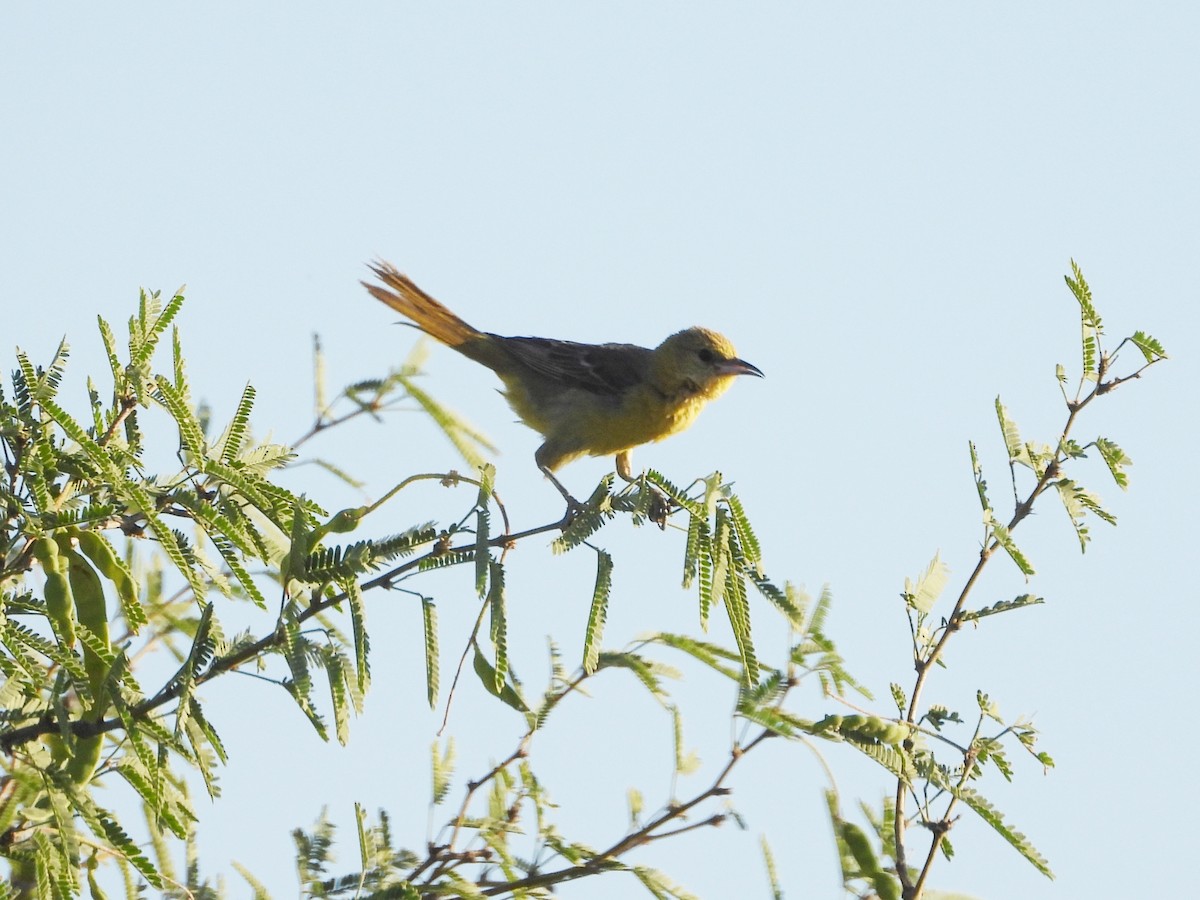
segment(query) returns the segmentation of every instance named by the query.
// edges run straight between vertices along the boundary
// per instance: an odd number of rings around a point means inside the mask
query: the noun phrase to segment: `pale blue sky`
[[[980,532],[966,441],[980,443],[996,500],[1007,492],[992,403],[999,392],[1028,437],[1050,441],[1063,416],[1053,365],[1078,366],[1076,305],[1061,282],[1072,256],[1082,265],[1113,338],[1144,328],[1165,342],[1173,361],[1094,408],[1080,433],[1115,438],[1136,461],[1126,496],[1095,466],[1086,477],[1122,519],[1080,558],[1065,515],[1050,502],[1017,536],[1042,573],[1028,587],[1050,602],[957,638],[930,695],[965,709],[984,688],[1010,717],[1035,713],[1059,768],[1047,777],[1016,753],[1017,783],[987,782],[983,792],[1041,848],[1060,877],[1049,883],[988,830],[965,818],[935,884],[995,899],[1175,894],[1198,799],[1184,749],[1192,744],[1197,618],[1189,522],[1198,491],[1186,469],[1198,443],[1195,260],[1200,227],[1197,8],[1188,3],[830,4],[314,4],[256,3],[6,6],[0,14],[0,285],[7,341],[44,361],[65,332],[75,348],[66,394],[83,400],[83,374],[104,370],[93,318],[125,320],[141,287],[189,290],[182,325],[194,390],[226,415],[247,380],[260,391],[255,426],[284,440],[304,432],[310,413],[310,333],[322,334],[334,382],[379,375],[408,351],[414,336],[357,286],[369,257],[387,257],[473,324],[493,332],[648,343],[697,323],[726,332],[768,378],[738,383],[688,434],[634,454],[678,482],[719,469],[735,481],[762,538],[771,577],[834,589],[833,637],[886,711],[888,681],[909,682],[908,631],[897,594],[939,549],[959,580],[971,567]],[[204,694],[234,757],[200,831],[210,872],[240,859],[281,897],[295,894],[289,829],[312,822],[324,804],[347,827],[354,800],[388,808],[402,841],[424,842],[428,746],[439,717],[424,712],[417,614],[402,595],[371,597],[376,684],[348,749],[323,747],[282,693],[248,679],[220,678]],[[751,829],[695,835],[638,856],[707,898],[766,897],[756,835],[769,834],[788,897],[837,897],[836,866],[812,757],[780,741],[736,777],[734,801]],[[614,677],[550,725],[534,752],[569,834],[584,813],[597,819],[581,836],[597,843],[623,827],[625,787],[637,783],[653,806],[668,790],[670,724]],[[536,683],[549,632],[577,659],[593,577],[590,555],[555,557],[535,540],[513,555],[509,586],[515,665]],[[531,464],[538,437],[513,421],[489,373],[439,348],[430,356],[428,388],[478,424],[502,450],[498,485],[518,525],[557,515],[560,500]],[[677,588],[681,535],[614,525],[599,538],[618,561],[608,643],[651,629],[696,629],[695,600]],[[378,495],[407,474],[457,465],[446,443],[417,416],[332,433],[315,451],[344,463]],[[514,718],[468,685],[453,713],[466,776],[509,750]],[[712,772],[722,759],[729,699],[694,674],[680,689],[689,735]],[[469,572],[425,582],[440,602],[447,665],[474,615]],[[859,759],[830,750],[844,795],[877,801],[887,784]],[[431,492],[393,503],[377,530],[397,527],[462,509]],[[1002,564],[985,583],[980,605],[1027,590]],[[597,881],[564,888],[571,900],[635,894],[631,883]],[[567,468],[562,477],[582,492],[611,465],[594,460]],[[336,506],[338,488],[308,468],[288,477]],[[756,608],[762,653],[783,645],[767,607]],[[659,743],[651,764],[621,757],[647,729]]]

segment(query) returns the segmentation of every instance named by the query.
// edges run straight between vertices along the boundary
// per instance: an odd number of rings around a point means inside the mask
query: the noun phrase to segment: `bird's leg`
[[[585,505],[576,500],[545,464],[538,467],[560,493],[567,503],[567,510],[563,520],[562,527],[566,527],[581,511],[585,509]]]
[[[647,517],[665,531],[666,520],[671,508],[670,500],[662,492],[652,485],[646,485],[646,489],[650,492],[652,498],[647,511]],[[631,451],[627,450],[618,453],[615,458],[617,475],[633,485],[640,481],[632,475],[631,464]]]
[[[638,479],[633,477],[631,467],[631,451],[627,450],[618,453],[615,458],[616,472],[625,481],[631,483],[637,483]]]

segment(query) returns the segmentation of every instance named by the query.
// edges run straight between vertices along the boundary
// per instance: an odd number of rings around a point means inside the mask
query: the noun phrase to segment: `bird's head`
[[[672,394],[679,392],[702,395],[709,400],[716,398],[728,388],[734,375],[748,374],[763,377],[763,373],[755,366],[737,357],[732,343],[719,333],[700,327],[694,327],[676,333],[667,338],[654,351],[655,380],[661,388]]]

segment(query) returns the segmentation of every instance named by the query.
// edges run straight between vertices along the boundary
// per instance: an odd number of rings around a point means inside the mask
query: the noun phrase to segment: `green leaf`
[[[603,550],[597,550],[597,571],[585,634],[583,668],[588,675],[595,672],[599,657],[612,581],[613,561],[611,555]]]
[[[116,339],[109,323],[101,316],[97,316],[98,326],[114,381],[114,391],[121,394],[119,389],[125,380],[124,368],[119,361],[116,351]]]
[[[1091,291],[1084,278],[1081,270],[1072,258],[1071,265],[1073,276],[1066,276],[1065,281],[1080,305],[1081,317],[1081,335],[1083,377],[1088,380],[1096,380],[1098,376],[1098,342],[1102,332],[1102,322],[1093,304]]]
[[[1010,601],[999,601],[992,605],[978,610],[964,611],[958,616],[958,620],[962,622],[975,621],[993,615],[1030,606],[1044,603],[1043,598],[1028,594],[1023,594]]]
[[[657,870],[643,866],[634,866],[631,871],[656,900],[698,900],[696,896],[670,881],[665,875]],[[621,864],[622,869],[625,864]]]
[[[583,509],[577,513],[563,533],[552,542],[552,550],[556,553],[564,553],[582,544],[615,516],[611,502],[611,492],[614,474],[609,472],[601,481],[585,503]]]
[[[505,603],[505,585],[504,570],[501,564],[493,561],[490,565],[491,579],[491,588],[488,594],[487,603],[490,609],[490,636],[495,648],[496,655],[495,672],[495,692],[501,692],[507,680],[509,666],[507,638],[507,621]]]
[[[788,620],[792,627],[798,630],[802,630],[804,626],[804,617],[803,596],[790,584],[786,583],[782,591],[766,578],[761,576],[757,576],[751,571],[749,578],[759,592],[771,602]]]
[[[1047,877],[1053,879],[1053,874],[1046,859],[1042,856],[1025,835],[1009,826],[1004,820],[1002,814],[980,795],[971,788],[959,788],[954,791],[955,795],[976,813],[1040,872]]]
[[[1017,425],[1010,417],[999,396],[996,397],[995,404],[996,411],[1010,463],[1019,463],[1028,467],[1032,467],[1027,449],[1021,439]]]
[[[443,407],[427,393],[415,385],[413,378],[397,373],[396,379],[408,393],[436,423],[471,468],[479,468],[486,464],[481,452],[485,450],[494,453],[496,449],[492,443],[479,432],[472,428],[456,415]]]
[[[783,900],[784,896],[778,877],[774,857],[765,834],[760,836],[760,845],[768,878],[772,900]]]
[[[492,561],[488,544],[489,540],[489,514],[486,508],[478,508],[476,512],[476,538],[474,555],[475,569],[475,587],[480,600],[488,594],[488,578],[489,568]]]
[[[681,651],[732,680],[740,682],[741,672],[732,665],[725,665],[731,662],[735,663],[740,661],[740,655],[732,652],[721,646],[707,642],[699,641],[687,635],[668,633],[658,633],[651,636],[649,640]]]
[[[437,627],[437,614],[436,607],[432,599],[427,597],[421,597],[424,641],[425,661],[427,681],[427,699],[431,708],[436,707],[439,688],[439,657]]]
[[[1116,484],[1123,489],[1128,489],[1128,476],[1124,471],[1125,467],[1132,465],[1132,461],[1116,443],[1106,438],[1098,438],[1095,443]]]
[[[370,653],[370,641],[365,621],[366,616],[365,601],[360,585],[356,579],[350,579],[343,584],[349,603],[352,633],[355,653],[355,665],[357,692],[360,696],[365,695],[370,685],[371,678],[369,657]]]
[[[256,396],[255,390],[251,384],[247,383],[240,398],[234,414],[228,426],[216,442],[213,448],[223,463],[229,464],[239,457],[246,441],[249,429],[249,420]]]
[[[1035,574],[1035,570],[1029,561],[1015,544],[1007,528],[988,512],[985,516],[985,524],[989,526],[996,543],[1006,551],[1024,575],[1031,576]]]
[[[454,771],[455,753],[455,748],[453,736],[447,738],[444,752],[439,752],[438,745],[436,739],[431,746],[432,770],[432,805],[438,805],[444,801],[449,792]]]
[[[1054,482],[1067,513],[1076,532],[1082,551],[1086,551],[1086,546],[1091,537],[1085,522],[1085,515],[1089,512],[1111,525],[1116,525],[1116,518],[1103,509],[1097,496],[1072,480],[1064,478]]]
[[[666,693],[662,687],[656,668],[643,657],[635,653],[624,651],[604,651],[599,654],[597,665],[597,671],[608,668],[620,668],[625,669],[632,673],[659,703],[664,701]]]
[[[923,574],[915,580],[906,578],[903,595],[907,603],[922,614],[929,614],[947,583],[950,571],[948,566],[940,560],[940,552],[936,554]]]
[[[330,693],[331,706],[334,718],[335,734],[339,743],[345,746],[349,738],[349,722],[351,706],[349,686],[349,664],[344,654],[332,647],[326,647],[319,653],[318,658],[325,671]]]
[[[752,571],[759,573],[762,560],[761,548],[758,540],[745,513],[741,502],[737,495],[731,493],[726,499],[735,533],[744,555],[746,564]]]
[[[498,689],[496,671],[480,650],[475,646],[473,665],[474,670],[484,687],[488,692],[519,712],[525,713],[529,711],[527,704],[510,683],[505,683]]]
[[[1153,363],[1159,360],[1168,358],[1162,344],[1151,336],[1141,331],[1136,331],[1129,340],[1140,350],[1148,363]]]
[[[685,590],[690,588],[697,574],[701,557],[711,552],[710,548],[707,522],[702,518],[697,516],[689,516],[689,520],[684,557],[684,570],[682,586]],[[706,620],[707,616],[705,612],[701,617]]]
[[[139,314],[136,321],[131,319],[130,326],[130,349],[131,363],[134,368],[144,368],[149,361],[162,335],[180,310],[184,301],[181,287],[163,309],[159,298],[161,292],[155,292],[148,297],[144,290],[141,295]]]

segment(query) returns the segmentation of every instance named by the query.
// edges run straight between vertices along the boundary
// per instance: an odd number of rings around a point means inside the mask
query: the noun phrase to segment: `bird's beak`
[[[716,364],[716,369],[719,374],[726,375],[753,375],[759,377],[765,377],[763,372],[753,365],[739,358],[731,358],[733,359],[722,360]]]

